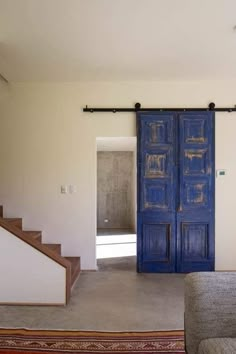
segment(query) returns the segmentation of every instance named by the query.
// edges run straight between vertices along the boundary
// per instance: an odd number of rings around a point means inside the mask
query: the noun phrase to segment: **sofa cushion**
[[[236,338],[211,338],[209,339],[201,340],[198,350],[198,354],[235,354],[236,352]]]

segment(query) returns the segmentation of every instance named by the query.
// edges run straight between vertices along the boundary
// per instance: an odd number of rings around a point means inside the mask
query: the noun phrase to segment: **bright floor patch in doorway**
[[[136,256],[136,233],[118,231],[110,232],[110,233],[99,231],[97,236],[96,245],[97,259],[112,258],[119,257]]]

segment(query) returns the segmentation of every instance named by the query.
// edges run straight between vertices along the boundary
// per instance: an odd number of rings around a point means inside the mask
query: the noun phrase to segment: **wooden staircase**
[[[78,278],[80,274],[80,257],[61,257],[61,244],[46,244],[42,243],[42,231],[24,231],[22,228],[22,218],[3,218],[3,206],[0,206],[0,226],[12,234],[36,249],[65,268],[66,270],[66,303],[68,303],[71,293],[72,288]]]

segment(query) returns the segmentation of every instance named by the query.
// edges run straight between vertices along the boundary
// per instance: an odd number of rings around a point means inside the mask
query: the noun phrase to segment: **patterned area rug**
[[[157,353],[162,354],[167,353],[171,354],[184,353],[184,336],[183,331],[140,332],[98,332],[82,331],[42,330],[8,329],[0,329],[0,354],[57,354],[119,354],[124,353],[135,354],[152,354]]]

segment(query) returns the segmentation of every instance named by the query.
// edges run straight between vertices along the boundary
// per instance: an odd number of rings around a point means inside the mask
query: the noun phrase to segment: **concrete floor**
[[[66,329],[89,330],[122,331],[137,330],[137,331],[183,329],[184,309],[183,283],[184,275],[180,274],[136,274],[135,256],[121,259],[112,259],[98,260],[98,272],[83,272],[76,284],[68,307],[47,307],[25,306],[0,306],[0,327],[6,327],[11,328],[20,327],[40,329]]]

